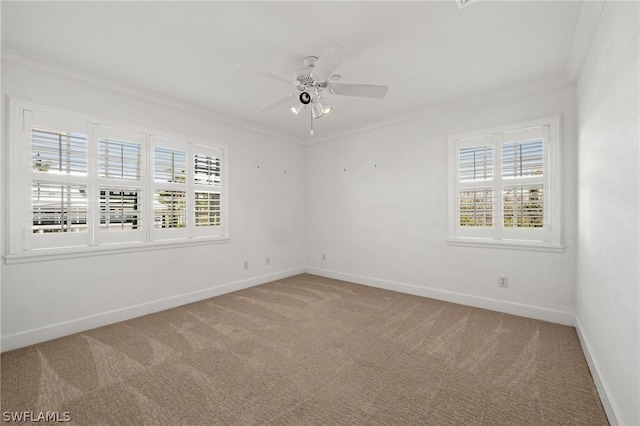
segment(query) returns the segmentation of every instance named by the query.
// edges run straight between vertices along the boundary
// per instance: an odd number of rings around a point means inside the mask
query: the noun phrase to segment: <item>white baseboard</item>
[[[573,313],[555,310],[529,305],[460,293],[392,281],[385,280],[311,267],[306,267],[305,272],[312,274],[390,290],[460,304],[506,313],[540,320],[573,326],[575,318]]]
[[[616,426],[620,425],[619,418],[617,414],[618,410],[613,400],[609,397],[610,393],[601,373],[597,360],[593,354],[589,341],[582,327],[578,316],[576,314],[575,319],[575,328],[584,354],[604,409],[609,421],[612,426]]]
[[[3,352],[27,346],[60,337],[115,323],[202,300],[276,280],[304,273],[304,267],[298,267],[271,274],[255,277],[197,291],[178,295],[162,299],[83,317],[1,337],[0,344]]]

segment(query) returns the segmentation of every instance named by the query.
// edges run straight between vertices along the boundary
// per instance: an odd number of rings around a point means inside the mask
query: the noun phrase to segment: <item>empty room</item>
[[[640,3],[636,1],[235,1],[1,1],[0,272],[1,423],[10,424],[147,425],[640,425]]]

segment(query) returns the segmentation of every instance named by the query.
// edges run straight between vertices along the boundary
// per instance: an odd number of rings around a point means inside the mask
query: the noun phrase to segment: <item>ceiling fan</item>
[[[293,81],[281,77],[270,72],[244,65],[237,65],[245,70],[277,81],[295,86],[296,90],[292,93],[257,109],[257,111],[263,111],[287,104],[291,112],[297,115],[306,109],[311,109],[311,125],[310,134],[313,135],[313,120],[331,112],[333,108],[328,102],[325,95],[329,94],[333,95],[348,96],[383,99],[386,95],[389,87],[378,85],[337,83],[341,76],[333,73],[340,64],[352,50],[349,46],[330,38],[320,57],[310,56],[305,57],[303,61],[304,67],[297,71]]]

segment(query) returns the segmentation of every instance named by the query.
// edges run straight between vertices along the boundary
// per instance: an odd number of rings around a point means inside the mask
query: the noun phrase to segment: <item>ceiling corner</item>
[[[576,25],[574,34],[565,69],[565,74],[573,84],[577,84],[587,55],[589,51],[593,37],[597,29],[603,9],[607,1],[601,0],[596,1],[582,1],[581,8]]]

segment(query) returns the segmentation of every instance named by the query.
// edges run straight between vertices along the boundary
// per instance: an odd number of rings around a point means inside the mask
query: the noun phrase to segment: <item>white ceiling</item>
[[[240,63],[264,69],[291,80],[306,55],[319,56],[328,39],[333,38],[351,46],[353,51],[335,72],[343,76],[340,82],[389,85],[388,96],[382,100],[329,95],[335,112],[315,121],[316,136],[324,136],[478,95],[564,75],[580,10],[580,1],[526,1],[494,2],[480,0],[459,11],[454,0],[432,2],[327,2],[323,1],[287,2],[2,2],[3,47],[226,115],[304,142],[308,138],[309,116],[292,116],[286,106],[256,113],[257,108],[290,93],[292,87],[239,70],[236,65]]]

